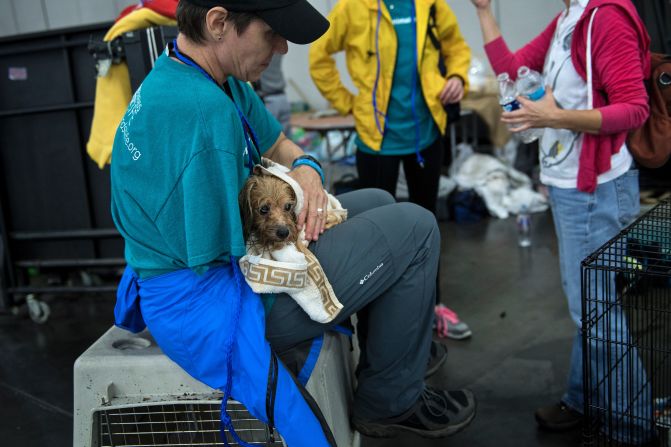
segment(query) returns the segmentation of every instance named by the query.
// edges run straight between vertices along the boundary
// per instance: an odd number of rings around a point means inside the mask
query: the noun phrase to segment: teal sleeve
[[[173,245],[172,250],[182,255],[187,267],[192,268],[210,263],[217,260],[227,260],[230,255],[237,256],[244,255],[245,250],[238,204],[238,193],[242,177],[241,166],[233,154],[219,150],[204,150],[193,156],[184,170],[178,183],[157,220],[157,224],[166,241]],[[177,230],[183,227],[183,231]]]

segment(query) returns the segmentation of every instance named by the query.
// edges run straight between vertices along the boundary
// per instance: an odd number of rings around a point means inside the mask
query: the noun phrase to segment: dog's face
[[[295,243],[298,238],[297,220],[295,212],[296,200],[295,193],[289,184],[277,177],[270,175],[256,174],[249,177],[239,196],[239,202],[243,223],[243,230],[246,241],[261,249],[266,249],[270,251],[278,250],[288,243]]]

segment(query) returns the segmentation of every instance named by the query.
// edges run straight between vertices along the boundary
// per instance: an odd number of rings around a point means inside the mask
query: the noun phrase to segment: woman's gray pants
[[[434,215],[417,205],[409,203],[396,203],[391,195],[381,190],[365,189],[338,196],[344,208],[348,209],[348,220],[326,231],[310,248],[318,258],[339,300],[345,306],[336,320],[326,325],[316,323],[287,295],[279,294],[267,318],[267,337],[274,349],[280,352],[298,343],[320,335],[331,326],[347,320],[356,312],[358,317],[358,334],[362,351],[353,412],[360,419],[375,420],[399,415],[412,407],[423,390],[431,340],[436,278],[440,247],[440,235]]]

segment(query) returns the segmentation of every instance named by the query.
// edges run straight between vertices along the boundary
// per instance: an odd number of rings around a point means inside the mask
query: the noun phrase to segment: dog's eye
[[[270,210],[269,206],[267,205],[263,205],[259,210],[260,214],[264,215],[268,213]]]
[[[286,203],[284,207],[285,211],[291,211],[293,208],[293,203]]]

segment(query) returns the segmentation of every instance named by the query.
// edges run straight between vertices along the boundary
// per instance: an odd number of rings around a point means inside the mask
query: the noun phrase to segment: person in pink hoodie
[[[577,327],[571,358],[567,389],[560,402],[536,410],[536,420],[542,428],[558,431],[575,429],[580,426],[585,408],[583,388],[583,346],[581,336],[581,261],[614,236],[639,214],[638,174],[625,142],[628,131],[642,126],[649,114],[648,99],[644,84],[645,75],[650,70],[649,49],[650,40],[643,24],[630,0],[564,0],[564,10],[536,37],[518,51],[512,52],[505,43],[491,9],[491,0],[471,0],[476,8],[484,39],[487,56],[496,74],[506,72],[514,79],[520,66],[525,66],[542,73],[546,89],[545,96],[536,102],[519,97],[519,110],[504,113],[502,120],[518,132],[531,128],[543,128],[539,144],[539,161],[542,181],[548,188],[558,242],[562,283],[572,317]],[[616,378],[610,390],[602,390],[596,400],[614,416],[612,424],[605,420],[603,430],[616,441],[637,445],[649,441],[654,435],[635,418],[650,408],[650,391],[645,372],[636,352],[614,347],[606,354],[604,342],[589,348],[590,361],[626,364],[609,373]],[[612,310],[603,310],[614,324],[594,335],[599,340],[628,340],[628,330],[620,306],[612,306]],[[613,281],[610,286],[595,292],[607,301],[615,299],[615,286]],[[631,420],[622,420],[625,411],[630,411]],[[604,377],[590,377],[590,383],[596,383]]]

